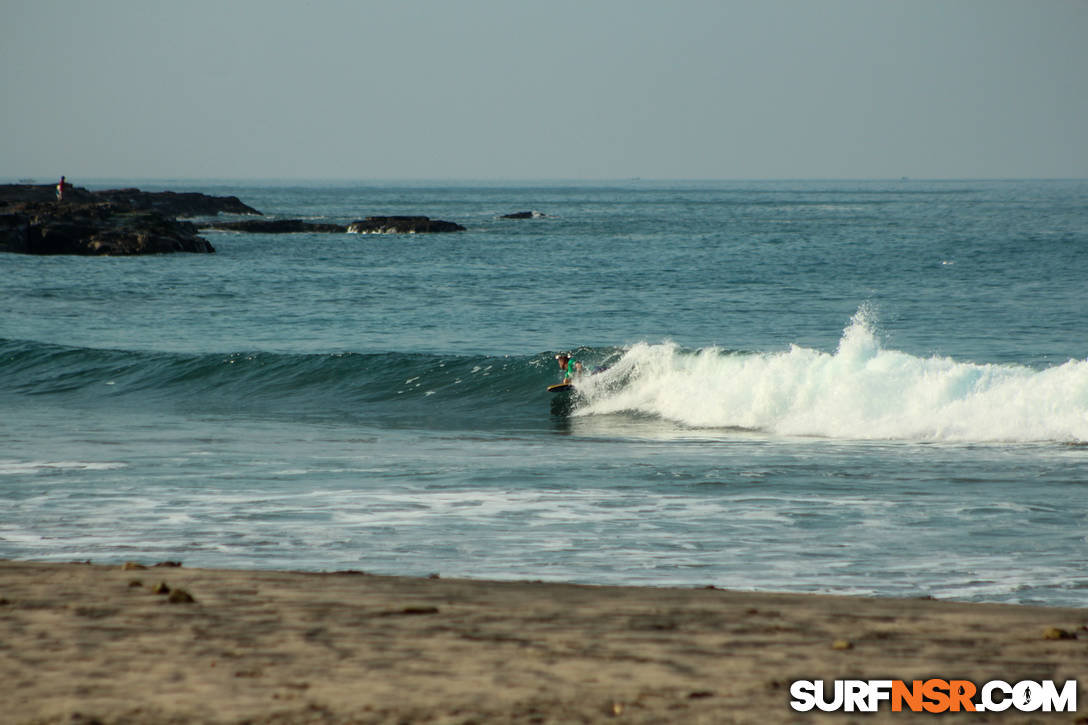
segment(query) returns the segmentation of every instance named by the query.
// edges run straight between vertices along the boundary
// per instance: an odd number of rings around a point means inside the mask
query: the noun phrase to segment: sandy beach
[[[1076,609],[692,589],[596,587],[534,582],[497,582],[374,576],[356,572],[319,573],[207,570],[171,566],[63,564],[1,561],[0,571],[0,720],[13,723],[630,723],[907,722],[932,720],[933,715],[908,713],[797,713],[790,709],[790,683],[796,679],[961,678],[975,682],[1079,679],[1080,701],[1088,679],[1088,609]],[[956,722],[1083,722],[1084,702],[1077,713],[947,713]]]

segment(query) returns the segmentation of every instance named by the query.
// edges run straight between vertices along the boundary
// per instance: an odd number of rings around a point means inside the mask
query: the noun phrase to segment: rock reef
[[[465,231],[465,227],[455,223],[422,216],[371,216],[348,225],[305,221],[298,219],[257,219],[226,221],[202,220],[199,226],[176,217],[212,217],[221,213],[255,215],[262,214],[233,196],[212,196],[199,193],[147,192],[132,188],[97,191],[66,185],[62,200],[56,200],[56,187],[51,185],[9,184],[0,186],[0,252],[46,255],[128,255],[179,252],[214,253],[214,246],[198,235],[198,229],[273,234],[310,233],[405,234]]]
[[[62,202],[55,199],[55,186],[44,185],[12,184],[0,186],[0,252],[47,255],[129,255],[179,252],[214,253],[214,246],[198,235],[195,224],[177,220],[176,216],[214,215],[221,212],[251,214],[261,213],[234,197],[215,197],[197,193],[145,192],[133,188],[92,192],[80,187],[66,186]]]
[[[66,185],[61,205],[107,203],[130,210],[154,211],[165,216],[212,216],[222,213],[261,215],[261,212],[243,203],[235,196],[213,196],[200,193],[181,193],[170,191],[148,192],[133,188],[90,191],[82,187]],[[0,207],[21,203],[44,202],[56,202],[56,187],[51,185],[9,184],[0,186]]]
[[[210,243],[198,236],[196,227],[192,223],[163,216],[157,212],[131,210],[109,203],[60,205],[36,202],[7,208],[0,215],[0,252],[46,255],[126,255],[180,252],[213,253],[214,249]]]
[[[228,222],[216,222],[202,223],[199,228],[208,230],[274,234],[297,233],[347,233],[348,226],[337,224],[308,222],[296,219],[283,219],[281,220],[247,220]]]
[[[347,233],[366,234],[394,234],[435,233],[465,231],[465,227],[455,223],[441,220],[433,220],[425,216],[370,216],[363,220],[352,222],[347,229]]]
[[[167,216],[212,216],[222,213],[261,215],[261,212],[245,204],[235,196],[213,196],[200,193],[182,193],[169,191],[157,192],[146,192],[132,188],[91,192],[91,195],[103,200],[127,206],[137,210],[151,210]]]
[[[545,217],[546,215],[541,212],[533,210],[529,210],[525,211],[521,211],[502,215],[501,218],[506,219],[532,219]]]
[[[295,219],[269,220],[248,220],[224,222],[214,221],[201,224],[201,228],[210,230],[276,234],[285,233],[342,233],[365,234],[404,234],[464,231],[464,227],[456,223],[440,220],[434,220],[424,216],[381,216],[368,218],[346,225],[311,222]]]

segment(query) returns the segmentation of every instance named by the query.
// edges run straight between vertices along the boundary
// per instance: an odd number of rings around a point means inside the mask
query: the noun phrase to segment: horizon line
[[[231,177],[209,176],[100,176],[86,175],[87,182],[193,182],[243,184],[248,183],[268,184],[277,182],[350,184],[435,183],[475,183],[498,184],[509,183],[558,184],[647,183],[728,183],[783,182],[990,182],[1017,181],[1087,181],[1088,176],[1023,177],[1011,176],[916,177],[912,176],[886,177],[734,177],[595,177],[589,178],[565,177],[389,177],[303,176],[294,177],[278,176]],[[0,176],[0,184],[51,184],[53,176],[23,174]],[[64,174],[71,184],[72,175]],[[39,182],[44,177],[47,181]]]

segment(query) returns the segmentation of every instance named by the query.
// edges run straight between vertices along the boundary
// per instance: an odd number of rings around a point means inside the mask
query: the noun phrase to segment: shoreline
[[[869,722],[929,720],[929,713],[795,713],[789,706],[792,680],[963,678],[972,682],[1079,679],[1079,712],[1087,712],[1088,608],[688,589],[398,577],[351,572],[320,573],[151,566],[145,568],[0,560],[0,706],[13,723],[302,723],[817,722],[859,717]],[[945,716],[972,722],[1029,722],[1045,715],[1011,710],[998,716],[972,713]],[[1045,714],[1059,722],[1079,722],[1077,714]],[[171,593],[153,592],[163,582]]]

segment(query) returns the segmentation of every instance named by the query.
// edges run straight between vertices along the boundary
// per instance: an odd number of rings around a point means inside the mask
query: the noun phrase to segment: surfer
[[[581,374],[582,370],[582,364],[571,357],[570,354],[563,352],[555,356],[560,370],[564,375],[563,384],[570,384],[573,378]]]

